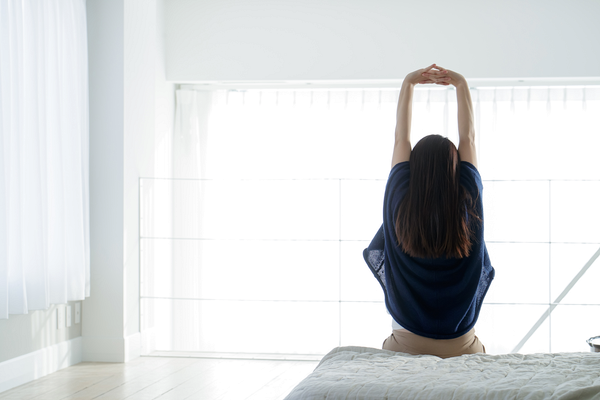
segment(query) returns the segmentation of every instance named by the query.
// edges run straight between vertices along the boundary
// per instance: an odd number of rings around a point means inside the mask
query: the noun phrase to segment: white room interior
[[[492,87],[600,86],[600,58],[595,41],[600,32],[595,16],[600,15],[600,3],[592,0],[572,2],[480,2],[472,0],[457,2],[429,1],[426,9],[418,2],[385,0],[365,1],[195,0],[87,0],[90,130],[90,207],[91,295],[82,302],[81,322],[56,330],[56,313],[64,313],[65,304],[0,321],[0,392],[82,361],[127,362],[143,354],[144,334],[140,317],[140,203],[140,180],[166,175],[170,167],[170,148],[161,147],[174,133],[177,90],[183,86],[194,90],[284,88],[295,90],[309,87],[387,89],[399,84],[407,72],[434,62],[462,73],[473,86]],[[589,257],[578,257],[578,271]],[[595,302],[594,313],[600,309],[600,301]],[[77,301],[66,304],[75,310]]]

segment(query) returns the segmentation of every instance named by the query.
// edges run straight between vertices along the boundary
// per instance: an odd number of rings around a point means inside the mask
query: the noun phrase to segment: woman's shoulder
[[[405,161],[397,163],[391,167],[390,175],[394,173],[399,171],[410,170],[410,162],[408,161]]]
[[[390,190],[405,182],[407,182],[410,176],[410,166],[408,161],[404,162],[401,162],[394,165],[391,170],[387,180],[388,184],[388,190]]]
[[[461,169],[466,169],[466,170],[476,174],[479,175],[479,172],[476,166],[471,163],[466,161],[461,161]]]
[[[465,161],[461,161],[460,176],[460,181],[470,192],[479,191],[483,190],[483,185],[481,176],[478,170],[474,165],[470,163]]]

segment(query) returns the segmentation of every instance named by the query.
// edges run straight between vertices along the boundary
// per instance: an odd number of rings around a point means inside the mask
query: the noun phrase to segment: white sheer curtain
[[[8,318],[8,314],[21,314],[73,300],[83,300],[89,293],[88,105],[86,13],[84,0],[0,0],[0,318]]]
[[[142,204],[144,223],[142,230],[142,299],[144,328],[154,332],[151,350],[250,353],[322,354],[341,344],[379,347],[391,328],[379,285],[364,264],[362,252],[380,225],[384,186],[389,173],[398,89],[197,91],[182,88],[177,95],[177,122],[173,140],[173,178],[143,181]],[[600,157],[600,87],[489,87],[472,89],[477,128],[479,169],[483,178],[486,240],[496,275],[475,329],[490,353],[509,353],[526,337],[522,352],[587,351],[586,339],[600,334],[600,319],[588,317],[600,313],[600,301],[595,284],[600,278],[600,262],[595,262],[555,308],[556,300],[600,246]],[[457,141],[456,94],[452,89],[420,87],[414,94],[412,142],[436,132]],[[552,314],[532,330],[549,307],[554,307]]]

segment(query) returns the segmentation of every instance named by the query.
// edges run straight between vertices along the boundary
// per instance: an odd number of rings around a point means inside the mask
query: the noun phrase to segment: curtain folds
[[[88,107],[87,42],[85,0],[50,0],[44,1],[0,0],[0,318],[8,318],[8,314],[26,314],[29,310],[46,309],[51,304],[59,304],[89,296],[90,277],[89,262]]]

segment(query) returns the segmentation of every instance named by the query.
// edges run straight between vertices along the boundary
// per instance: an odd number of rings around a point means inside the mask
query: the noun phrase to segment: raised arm
[[[438,68],[450,78],[449,83],[455,86],[457,94],[458,122],[459,138],[459,143],[458,150],[461,161],[466,161],[477,167],[477,160],[475,142],[474,113],[470,92],[467,81],[462,75],[450,70],[444,69],[438,66]]]
[[[404,80],[402,86],[399,97],[397,111],[397,121],[396,125],[394,147],[392,161],[392,167],[400,162],[409,161],[411,150],[410,135],[411,129],[412,107],[412,101],[415,84],[436,84],[449,85],[450,79],[448,76],[448,72],[444,72],[433,63],[431,66],[409,73]]]

